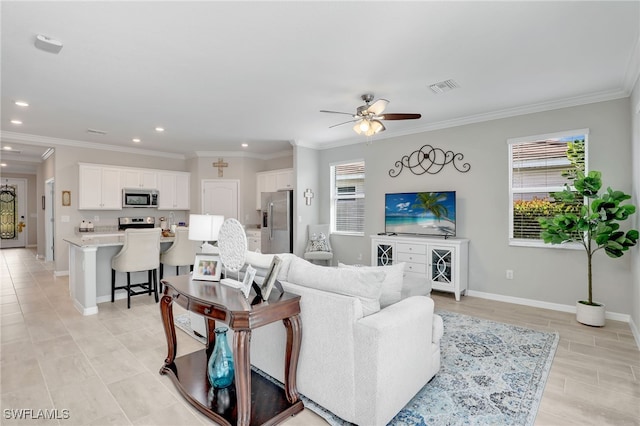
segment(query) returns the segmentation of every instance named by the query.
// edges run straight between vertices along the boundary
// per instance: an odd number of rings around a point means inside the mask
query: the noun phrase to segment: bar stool
[[[189,266],[191,272],[193,269],[193,264],[197,251],[199,245],[197,241],[193,241],[188,239],[189,229],[186,227],[177,227],[175,233],[175,239],[172,245],[164,252],[160,256],[160,279],[163,279],[164,265],[172,266],[176,266],[176,275],[179,275],[179,270],[180,266]],[[160,282],[159,291],[162,291],[162,285]]]
[[[112,269],[111,286],[111,302],[114,303],[115,291],[121,289],[127,290],[127,307],[130,308],[130,299],[132,295],[137,295],[146,293],[150,296],[153,291],[156,303],[158,302],[157,280],[157,270],[159,266],[161,228],[147,228],[143,229],[126,229],[124,244],[120,252],[113,257],[111,264]],[[145,283],[131,284],[130,272],[148,271],[148,281]],[[123,286],[116,286],[116,272],[127,272],[127,285]],[[141,288],[142,290],[135,291],[131,288]]]

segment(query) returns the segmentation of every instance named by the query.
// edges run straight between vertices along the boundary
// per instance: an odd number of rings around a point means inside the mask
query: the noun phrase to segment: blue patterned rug
[[[439,310],[444,322],[444,335],[441,341],[441,369],[388,424],[394,426],[469,425],[533,425],[559,339],[558,333],[548,333]],[[305,407],[321,416],[330,424],[336,426],[352,425],[306,398],[302,397]],[[176,317],[176,325],[186,331],[191,327],[186,326],[180,317]]]

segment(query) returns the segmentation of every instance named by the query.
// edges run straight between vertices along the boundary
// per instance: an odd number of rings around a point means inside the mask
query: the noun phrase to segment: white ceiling
[[[374,138],[388,137],[523,113],[628,96],[639,73],[640,2],[306,2],[147,2],[15,2],[1,1],[1,39],[2,145],[21,143],[43,147],[63,143],[103,144],[191,156],[208,152],[230,151],[265,156],[291,149],[291,142],[319,148],[365,140],[353,132],[350,125],[328,128],[350,117],[318,112],[322,109],[352,112],[361,104],[360,95],[369,92],[391,101],[385,112],[422,113],[422,120],[386,121],[387,131]],[[36,33],[59,40],[65,45],[57,55],[34,48]],[[427,86],[446,79],[454,79],[461,88],[437,96]],[[15,107],[14,100],[28,100],[29,108]],[[87,129],[106,131],[106,135],[87,134]],[[157,125],[167,128],[161,135],[153,130]],[[18,126],[9,122],[16,117],[24,122]],[[134,136],[143,139],[138,145],[131,141]]]

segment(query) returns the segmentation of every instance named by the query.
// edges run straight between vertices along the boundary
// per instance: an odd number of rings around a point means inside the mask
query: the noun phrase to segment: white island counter
[[[65,242],[69,243],[69,289],[75,308],[84,315],[92,315],[98,312],[98,303],[111,301],[111,258],[119,252],[124,242],[124,232],[112,234],[90,234],[65,238]],[[146,282],[147,272],[132,273],[132,283],[141,282]],[[173,243],[174,237],[161,237],[161,251],[165,250]],[[117,274],[116,280],[126,279],[126,274]],[[120,293],[117,298],[126,297],[125,293]],[[168,268],[164,273],[168,273],[175,268]]]

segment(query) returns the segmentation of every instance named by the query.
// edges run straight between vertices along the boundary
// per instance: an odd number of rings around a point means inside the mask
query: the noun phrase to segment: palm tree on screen
[[[430,192],[417,193],[417,200],[418,202],[413,205],[412,204],[412,208],[420,208],[425,210],[425,212],[431,212],[438,221],[443,217],[448,217],[448,210],[442,202],[447,198],[446,194]]]

